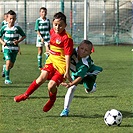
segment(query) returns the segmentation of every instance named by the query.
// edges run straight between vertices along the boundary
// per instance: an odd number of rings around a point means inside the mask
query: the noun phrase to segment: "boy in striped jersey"
[[[7,19],[8,14],[6,13],[4,13],[4,19],[1,24],[1,27],[8,24]]]
[[[38,57],[37,55],[38,63],[38,67],[41,71],[42,67],[42,59],[43,47],[45,44],[46,52],[47,53],[49,49],[49,45],[48,44],[50,40],[50,20],[46,18],[47,13],[47,9],[45,7],[41,7],[40,10],[40,18],[37,19],[35,25],[35,30],[37,33],[36,47],[38,48]],[[45,54],[46,56],[47,59],[47,54]]]
[[[19,43],[25,39],[26,37],[26,36],[22,29],[18,26],[14,26],[16,19],[16,13],[12,10],[11,10],[6,14],[8,14],[7,19],[8,25],[3,26],[0,31],[0,42],[4,47],[4,52],[3,50],[4,58],[4,59],[6,63],[6,65],[4,69],[5,77],[5,84],[10,84],[12,83],[9,77],[10,71],[10,70],[14,65],[17,55],[19,49],[18,47],[18,43]],[[19,35],[21,36],[19,39]],[[2,38],[3,36],[3,40]]]
[[[8,24],[7,19],[8,14],[6,13],[4,13],[4,19],[1,24],[1,27]]]
[[[1,27],[8,24],[7,19],[7,13],[4,13],[4,19],[1,24]],[[6,65],[4,63],[2,71],[2,77],[5,77],[4,68]],[[1,52],[3,52],[3,50],[4,46],[2,44],[1,46]]]
[[[60,116],[68,116],[69,111],[69,107],[73,98],[74,94],[75,89],[76,91],[76,86],[79,84],[83,84],[85,89],[86,93],[91,93],[95,91],[96,91],[96,83],[95,83],[97,75],[102,71],[102,68],[98,66],[94,65],[94,64],[93,60],[92,60],[90,55],[92,51],[93,46],[91,42],[87,40],[83,40],[80,44],[79,47],[75,48],[71,57],[71,64],[70,68],[72,72],[72,77],[73,81],[68,83],[62,83],[63,86],[67,86],[65,87],[68,88],[67,92],[65,96],[64,105],[64,109],[61,113]]]
[[[1,24],[1,27],[8,24],[7,19],[7,13],[4,13],[4,19]],[[3,52],[3,45],[1,48],[1,52]]]

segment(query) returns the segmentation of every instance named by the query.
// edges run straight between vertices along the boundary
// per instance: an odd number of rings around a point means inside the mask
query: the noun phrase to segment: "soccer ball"
[[[120,126],[120,125],[122,121],[122,113],[119,111],[115,109],[110,109],[112,110],[108,110],[105,114],[104,119],[105,124],[109,126]]]

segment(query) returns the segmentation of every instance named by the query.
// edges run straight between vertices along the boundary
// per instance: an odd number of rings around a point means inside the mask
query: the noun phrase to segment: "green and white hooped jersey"
[[[8,24],[8,23],[5,19],[3,22],[2,20],[1,27]]]
[[[70,68],[72,72],[72,78],[75,79],[77,77],[81,77],[83,78],[87,76],[88,75],[96,75],[103,70],[101,69],[103,68],[94,65],[94,63],[90,56],[88,56],[84,58],[83,58],[80,60],[78,60],[78,57],[77,52],[78,48],[75,48],[72,55],[71,56],[71,61]]]
[[[41,35],[42,38],[43,36],[44,40],[44,41],[49,42],[50,40],[50,32],[49,34],[50,28],[50,21],[51,20],[47,19],[44,21],[41,17],[37,19],[35,25],[35,31],[39,31]],[[41,42],[41,38],[37,35],[37,41],[40,42]]]
[[[18,45],[14,45],[13,41],[16,40],[20,39],[19,38],[19,35],[23,36],[21,37],[26,36],[22,29],[20,28],[22,27],[16,26],[11,27],[13,28],[9,28],[8,25],[6,25],[2,27],[0,31],[0,38],[4,37],[3,38],[4,42],[6,42],[6,46],[3,48],[5,49],[18,50]]]

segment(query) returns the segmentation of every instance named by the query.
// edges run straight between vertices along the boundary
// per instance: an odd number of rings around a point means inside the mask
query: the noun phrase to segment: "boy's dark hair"
[[[41,7],[39,11],[43,10],[47,11],[47,8],[43,7]]]
[[[84,43],[92,46],[93,45],[92,42],[91,42],[88,40],[84,40],[79,44],[83,44]]]
[[[59,19],[64,21],[66,25],[66,17],[62,12],[58,12],[57,14],[56,12],[53,18],[53,22],[55,19]]]
[[[12,10],[11,10],[6,13],[8,14],[17,16],[16,15],[16,13]]]

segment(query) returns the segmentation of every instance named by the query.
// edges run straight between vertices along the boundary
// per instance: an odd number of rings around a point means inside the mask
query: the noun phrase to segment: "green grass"
[[[11,71],[11,79],[14,83],[11,85],[4,85],[4,79],[0,77],[0,133],[133,133],[133,124],[132,99],[133,95],[132,88],[132,70],[133,52],[131,52],[132,46],[95,46],[95,51],[92,55],[95,64],[103,67],[103,72],[98,75],[97,80],[97,91],[92,94],[86,94],[82,85],[79,85],[75,93],[75,97],[70,107],[70,113],[69,117],[63,117],[63,118],[59,116],[63,108],[64,96],[66,92],[66,88],[59,86],[58,91],[57,100],[54,107],[50,111],[45,113],[41,110],[48,99],[47,82],[43,84],[40,88],[31,95],[30,99],[23,102],[17,103],[13,101],[14,96],[23,93],[34,79],[38,77],[40,73],[37,67],[37,50],[34,45],[21,45],[22,55],[18,55],[16,63],[14,67]],[[120,127],[110,127],[106,126],[103,120],[103,117],[106,111],[113,108],[117,109],[121,111],[123,115],[123,119],[122,123]],[[2,67],[3,62],[2,59],[2,53],[0,53],[0,59],[1,57],[0,66]]]

